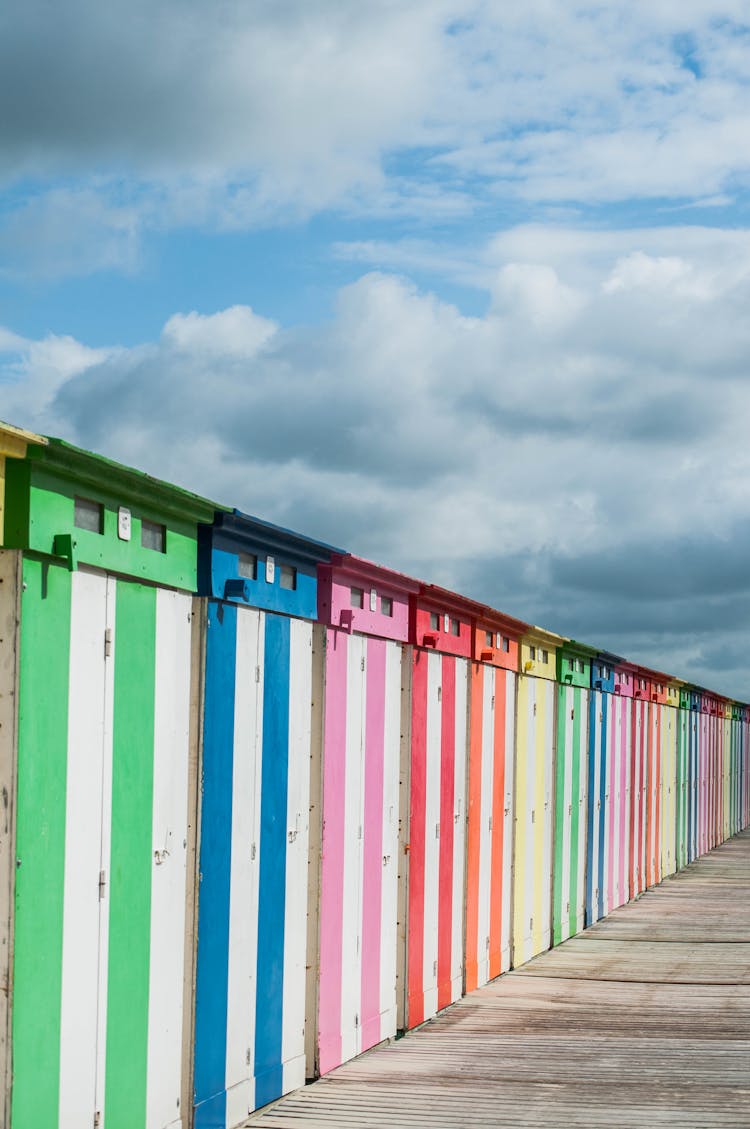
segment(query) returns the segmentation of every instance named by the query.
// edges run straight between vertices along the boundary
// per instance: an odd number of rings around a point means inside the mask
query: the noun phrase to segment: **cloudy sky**
[[[456,589],[520,616],[746,700],[750,699],[750,29],[747,0],[616,0],[608,4],[550,0],[199,0],[70,0],[56,5],[28,0],[3,7],[0,20],[0,418],[72,440],[209,495]]]

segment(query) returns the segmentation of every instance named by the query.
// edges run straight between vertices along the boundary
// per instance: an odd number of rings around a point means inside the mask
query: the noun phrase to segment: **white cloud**
[[[203,316],[194,311],[188,314],[175,314],[166,323],[162,332],[162,337],[167,346],[183,352],[204,353],[217,356],[232,355],[247,359],[254,356],[272,337],[277,329],[275,323],[256,314],[249,307],[235,306],[213,315]]]
[[[39,340],[29,340],[0,326],[0,417],[56,435],[61,418],[53,406],[56,394],[72,379],[96,364],[116,355],[119,350],[93,349],[69,336],[51,335]]]
[[[335,0],[249,4],[118,0],[93,7],[82,0],[57,8],[31,0],[6,17],[0,42],[0,99],[7,110],[0,124],[0,174],[8,183],[26,176],[37,184],[34,199],[7,215],[2,244],[38,275],[137,266],[140,233],[189,225],[230,230],[294,221],[333,207],[356,217],[410,218],[417,223],[458,220],[479,208],[502,215],[509,202],[531,208],[655,198],[662,207],[692,201],[717,208],[746,192],[750,170],[750,41],[744,4],[733,0],[596,5],[532,0],[520,6],[494,0],[383,0],[352,5]]]
[[[658,663],[684,675],[709,680],[719,638],[730,652],[750,591],[745,560],[750,548],[750,453],[746,437],[750,397],[750,238],[747,232],[677,231],[591,233],[538,227],[517,229],[490,241],[478,258],[492,298],[486,315],[470,318],[402,277],[372,272],[341,291],[333,318],[320,328],[282,328],[242,306],[210,314],[174,314],[157,340],[130,349],[92,350],[67,338],[23,343],[8,330],[0,338],[9,353],[2,416],[70,438],[207,494],[494,602],[522,616]],[[750,673],[738,658],[722,675],[739,695]]]
[[[139,264],[140,236],[145,217],[135,202],[123,205],[112,198],[110,185],[105,185],[101,191],[92,186],[81,188],[55,188],[31,196],[7,211],[0,222],[0,274],[12,277],[28,275],[45,279],[88,274],[104,269],[113,269],[128,273],[134,271]]]

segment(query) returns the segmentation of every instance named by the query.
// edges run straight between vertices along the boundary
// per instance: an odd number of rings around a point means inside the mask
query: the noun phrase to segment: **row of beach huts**
[[[750,707],[506,615],[486,606],[200,497],[63,442],[0,424],[0,1121],[14,1129],[232,1129],[257,1108],[436,1013],[466,993],[578,932],[731,836],[750,822]]]

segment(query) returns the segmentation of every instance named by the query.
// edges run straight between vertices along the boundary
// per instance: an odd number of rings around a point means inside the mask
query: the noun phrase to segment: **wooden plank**
[[[747,910],[750,881],[750,834],[747,830],[590,930],[476,991],[397,1042],[376,1048],[314,1084],[253,1115],[247,1126],[367,1129],[388,1127],[523,1126],[529,1127],[613,1125],[627,1129],[659,1127],[716,1129],[747,1124],[747,1095],[750,1084],[750,915]]]

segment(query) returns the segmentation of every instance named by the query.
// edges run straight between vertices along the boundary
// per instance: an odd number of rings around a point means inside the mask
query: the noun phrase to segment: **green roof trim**
[[[130,500],[145,502],[169,515],[195,521],[212,523],[217,511],[230,512],[230,508],[193,493],[183,488],[151,476],[144,472],[81,448],[59,438],[47,437],[49,443],[44,447],[31,447],[28,452],[29,459],[41,460],[50,471],[83,485],[99,488],[105,481],[110,492],[127,494]]]
[[[51,558],[74,571],[80,564],[98,568],[130,579],[197,592],[197,544],[199,524],[211,525],[218,511],[228,510],[210,500],[122,464],[84,450],[53,437],[45,447],[29,449],[26,458],[13,460],[7,466],[5,546]]]

